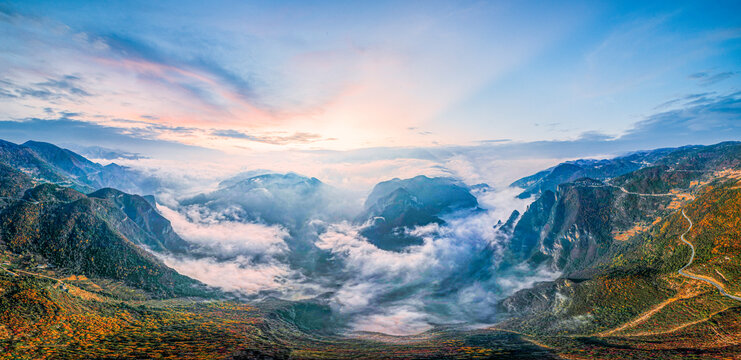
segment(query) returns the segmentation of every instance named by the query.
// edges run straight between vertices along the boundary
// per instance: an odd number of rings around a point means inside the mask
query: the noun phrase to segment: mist
[[[321,180],[279,173],[277,180],[263,171],[212,178],[209,186],[200,185],[178,197],[167,198],[158,208],[180,236],[195,246],[196,250],[187,256],[157,255],[169,266],[208,285],[251,299],[274,297],[289,300],[321,301],[344,323],[343,331],[380,332],[392,335],[418,334],[439,325],[464,325],[493,323],[497,318],[497,303],[513,293],[541,281],[553,280],[561,274],[545,269],[531,269],[525,265],[499,269],[508,236],[495,228],[498,223],[506,221],[514,210],[523,212],[533,199],[517,199],[518,189],[500,185],[495,188],[484,184],[490,176],[466,159],[458,158],[449,163],[456,171],[439,165],[436,169],[442,175],[458,174],[471,189],[479,204],[478,209],[465,209],[444,215],[443,222],[403,229],[408,235],[422,238],[422,244],[407,247],[400,251],[381,250],[360,234],[367,224],[354,221],[366,196],[352,190],[325,184]],[[257,182],[252,175],[263,176]]]

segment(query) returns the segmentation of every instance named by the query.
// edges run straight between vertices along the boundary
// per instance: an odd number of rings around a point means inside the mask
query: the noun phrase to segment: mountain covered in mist
[[[249,221],[264,222],[270,224],[279,224],[292,228],[300,226],[312,219],[325,219],[330,220],[342,217],[345,205],[341,203],[339,191],[315,178],[309,178],[293,173],[281,174],[270,173],[254,176],[240,176],[222,181],[219,189],[182,200],[180,205],[204,208],[226,219],[237,221]]]
[[[178,209],[158,209],[153,199],[110,187],[115,182],[141,190],[159,182],[128,168],[98,165],[73,152],[45,143],[28,142],[24,146],[0,141],[0,347],[16,358],[56,357],[121,358],[174,357],[197,358],[397,358],[554,358],[559,355],[634,358],[701,356],[725,357],[741,352],[736,341],[718,341],[713,331],[722,332],[725,339],[741,338],[741,312],[737,301],[705,282],[676,273],[690,260],[690,248],[679,239],[683,233],[697,253],[686,271],[719,285],[730,296],[741,294],[741,265],[738,226],[741,216],[741,142],[636,152],[616,159],[570,161],[512,183],[523,190],[519,197],[533,199],[523,212],[515,211],[507,218],[495,219],[476,197],[485,185],[469,186],[455,179],[420,176],[379,182],[359,208],[345,193],[315,178],[294,174],[250,173],[223,180],[214,191],[179,199]],[[399,327],[424,330],[424,335],[378,341]],[[224,288],[225,280],[265,284],[249,295],[238,287]],[[454,325],[484,323],[496,325],[476,330]],[[215,279],[218,290],[205,286]]]
[[[364,212],[357,218],[360,223],[367,223],[361,234],[367,238],[377,247],[388,250],[399,250],[411,245],[418,245],[422,243],[422,239],[406,232],[414,227],[432,224],[445,224],[441,216],[463,210],[475,210],[478,206],[478,202],[465,185],[453,179],[445,178],[431,178],[424,176],[419,176],[409,179],[394,179],[382,182],[376,185],[366,199]]]

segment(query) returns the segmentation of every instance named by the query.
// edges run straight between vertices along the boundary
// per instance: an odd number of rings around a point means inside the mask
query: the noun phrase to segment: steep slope
[[[737,301],[725,297],[714,287],[700,281],[681,276],[676,272],[690,260],[690,248],[680,241],[680,237],[690,226],[680,211],[675,211],[630,240],[614,244],[604,257],[605,261],[595,266],[591,278],[581,281],[565,279],[541,284],[532,289],[522,290],[501,303],[503,310],[521,315],[509,321],[506,326],[531,333],[548,334],[568,333],[575,334],[596,334],[602,336],[625,336],[633,334],[660,334],[680,331],[691,331],[695,327],[702,327],[704,321],[722,321],[718,314],[739,305]],[[734,177],[720,177],[698,190],[697,199],[688,203],[682,208],[695,225],[684,237],[693,244],[697,252],[693,262],[685,271],[714,281],[722,285],[728,293],[741,295],[741,258],[738,240],[741,236],[741,227],[737,226],[741,219],[741,172]]]
[[[647,228],[658,218],[672,212],[683,202],[690,198],[689,192],[715,176],[713,172],[741,166],[736,156],[741,148],[741,143],[723,143],[704,147],[683,147],[662,155],[661,164],[642,168],[632,172],[602,181],[584,178],[559,185],[554,193],[547,190],[525,212],[513,232],[510,248],[512,264],[526,259],[533,264],[548,263],[552,268],[569,273],[590,269],[601,258],[615,241],[621,241]],[[703,157],[704,163],[696,162],[698,156]]]
[[[434,214],[425,210],[423,204],[418,201],[416,197],[404,188],[399,188],[386,196],[378,199],[374,205],[368,209],[363,219],[371,218],[370,223],[361,233],[379,248],[386,250],[400,250],[408,246],[422,244],[422,239],[405,233],[405,229],[434,223],[441,224],[445,222]]]
[[[528,227],[536,231],[526,233],[531,236],[541,231],[534,254],[553,255],[542,249],[566,249],[565,236],[560,236],[562,246],[548,247],[548,234],[568,223],[578,226],[580,237],[594,235],[594,227],[613,227],[612,236],[603,235],[597,256],[588,265],[573,266],[592,254],[582,252],[563,265],[551,257],[530,257],[555,264],[564,270],[564,276],[556,281],[541,283],[530,289],[522,290],[500,303],[501,311],[514,316],[497,327],[544,337],[545,342],[571,355],[588,353],[598,357],[620,356],[642,358],[659,355],[671,358],[703,354],[716,354],[720,357],[739,352],[737,339],[741,339],[739,302],[717,290],[713,282],[728,294],[741,297],[741,242],[741,167],[738,160],[739,143],[724,143],[712,146],[681,148],[663,159],[662,163],[618,177],[599,187],[600,193],[589,193],[577,184],[561,184],[553,206],[543,206],[551,196],[536,201],[524,215],[518,226],[530,216],[548,214],[548,220],[530,221]],[[620,207],[617,198],[669,199],[660,201],[653,208],[650,202],[642,203],[648,207],[633,206],[646,221],[626,232],[614,232],[614,210],[600,214],[602,207],[589,207],[586,195],[594,201],[610,198],[610,207]],[[677,271],[690,261],[691,249],[679,237],[686,232],[685,239],[694,246],[696,254],[684,273],[696,278],[680,275]],[[560,212],[558,202],[584,210]],[[580,244],[581,240],[571,236],[571,246]],[[584,221],[589,213],[597,214],[589,221]]]
[[[147,247],[158,252],[185,253],[190,249],[190,245],[176,234],[171,226],[170,221],[161,216],[157,211],[154,205],[139,195],[131,195],[115,189],[105,188],[87,195],[91,198],[105,199],[111,202],[123,212],[128,219],[122,219],[117,223],[122,225],[117,228],[120,232],[136,243]],[[136,226],[129,226],[129,222],[133,222]]]
[[[155,296],[194,295],[205,294],[199,282],[176,273],[133,242],[151,238],[151,234],[145,232],[110,200],[86,196],[72,189],[50,184],[43,184],[26,191],[22,199],[5,208],[0,215],[0,245],[16,253],[30,253],[42,256],[55,266],[67,269],[73,273],[124,281],[128,285],[146,290]]]
[[[515,182],[510,186],[521,187],[525,187],[525,190],[517,196],[523,199],[542,194],[546,191],[554,191],[559,184],[566,183],[585,176],[585,171],[579,166],[569,163],[562,163],[549,170],[535,174],[531,177],[524,178]]]
[[[583,179],[570,183],[562,184],[555,193],[548,191],[529,207],[515,227],[511,242],[512,260],[527,260],[536,265],[545,262],[555,269],[569,273],[585,269],[594,264],[609,248],[616,234],[627,231],[636,226],[651,223],[655,217],[667,210],[672,201],[671,197],[647,197],[623,192],[618,188],[590,179]]]
[[[7,202],[12,201],[16,198],[20,198],[27,189],[33,187],[33,181],[30,176],[17,170],[10,166],[0,163],[0,198]]]
[[[101,166],[69,150],[61,148],[49,143],[33,141],[28,141],[21,145],[34,151],[40,157],[49,163],[60,169],[69,176],[84,183],[89,183],[88,174],[98,172]]]

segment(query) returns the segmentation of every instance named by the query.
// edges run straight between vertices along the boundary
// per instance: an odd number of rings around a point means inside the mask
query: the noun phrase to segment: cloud
[[[513,141],[510,139],[488,139],[486,140],[480,140],[477,142],[484,143],[501,143]]]
[[[486,183],[493,185],[502,185],[568,159],[617,155],[636,150],[680,146],[688,144],[707,144],[741,139],[741,115],[739,94],[718,95],[712,92],[683,95],[681,105],[646,116],[623,134],[588,133],[570,140],[552,141],[484,143],[473,146],[367,148],[347,151],[316,150],[312,151],[241,152],[230,155],[198,147],[183,145],[174,141],[159,139],[170,134],[199,134],[199,130],[186,127],[173,127],[154,125],[148,122],[128,122],[118,119],[114,127],[65,118],[49,120],[29,119],[22,121],[0,121],[0,132],[5,140],[16,142],[35,140],[87,146],[103,146],[142,154],[159,160],[170,159],[177,160],[188,154],[190,165],[151,160],[138,162],[159,172],[158,166],[175,167],[180,174],[190,167],[192,173],[204,177],[204,181],[218,182],[217,177],[252,169],[267,169],[281,173],[293,171],[316,177],[327,183],[363,194],[378,182],[394,177],[411,177],[421,174],[432,176],[456,176],[469,184]],[[202,171],[193,171],[194,160],[211,171],[218,167],[222,168],[213,174]],[[127,129],[126,126],[136,126],[140,129]]]
[[[661,111],[645,116],[622,134],[605,134],[597,132],[585,132],[573,139],[545,141],[498,143],[473,146],[453,146],[442,149],[427,149],[436,159],[466,159],[474,163],[489,166],[485,160],[508,160],[514,163],[519,160],[527,160],[539,165],[530,171],[542,169],[543,162],[534,161],[538,159],[549,160],[552,166],[562,160],[597,156],[601,157],[619,155],[627,152],[665,147],[675,147],[690,144],[712,144],[741,138],[741,93],[718,95],[711,92],[688,95],[682,98],[686,103],[679,108]]]
[[[484,322],[493,319],[496,302],[520,288],[531,286],[533,282],[556,278],[560,274],[544,271],[533,274],[519,268],[497,274],[496,268],[507,241],[492,227],[499,220],[506,220],[512,210],[514,194],[514,190],[497,195],[492,191],[485,201],[492,209],[478,213],[459,213],[446,218],[446,225],[433,224],[408,230],[410,234],[423,238],[423,245],[409,247],[400,253],[378,249],[359,234],[360,228],[346,223],[328,224],[326,231],[320,233],[316,246],[330,252],[334,258],[342,264],[343,281],[331,297],[331,305],[338,313],[350,318],[353,329],[360,331],[377,331],[398,335],[409,335],[429,329],[437,323]],[[517,207],[522,210],[527,203],[518,199]],[[498,199],[507,199],[504,203],[493,205]]]
[[[302,132],[296,132],[291,135],[282,136],[278,135],[263,135],[257,136],[253,135],[249,135],[245,133],[231,129],[226,129],[222,130],[213,130],[210,134],[215,136],[242,139],[274,145],[307,144],[308,143],[322,141],[337,140],[332,138],[325,138],[319,134]]]
[[[246,295],[256,295],[264,291],[285,292],[289,289],[288,279],[291,272],[286,265],[274,262],[254,264],[248,257],[239,256],[231,261],[219,261],[213,258],[183,258],[159,255],[166,264],[180,273],[198,280],[208,285],[220,288],[226,291],[234,291]]]
[[[691,74],[689,78],[696,80],[698,80],[699,84],[703,86],[707,86],[715,84],[735,76],[738,72],[730,71],[721,72],[713,74],[712,72],[705,71]]]
[[[228,129],[224,130],[215,130],[210,133],[213,135],[223,137],[228,137],[242,139],[254,140],[257,138],[256,137],[248,135],[242,132],[240,132],[235,130]]]
[[[110,57],[123,60],[123,64],[127,63],[133,65],[142,71],[142,75],[167,85],[176,86],[200,99],[213,100],[212,104],[217,106],[224,103],[223,95],[224,91],[232,92],[241,99],[257,105],[257,97],[253,85],[243,76],[193,51],[189,53],[168,53],[161,50],[155,45],[129,35],[118,33],[109,33],[105,34],[93,35],[98,40],[106,44],[111,53]]]
[[[62,99],[77,102],[86,97],[93,96],[90,93],[82,88],[80,77],[72,75],[65,75],[58,78],[49,78],[45,81],[31,84],[24,86],[9,80],[4,80],[0,81],[0,97],[16,99],[29,98],[34,98],[50,102]]]
[[[54,143],[72,143],[82,146],[102,146],[122,149],[157,157],[161,159],[174,158],[180,159],[187,153],[192,159],[205,158],[213,159],[220,151],[187,145],[177,142],[157,139],[158,134],[168,131],[175,131],[180,128],[152,127],[147,126],[141,129],[137,129],[109,126],[67,118],[49,119],[30,118],[18,121],[0,121],[0,138],[9,141],[20,143],[30,140],[43,141]]]
[[[289,249],[285,241],[289,236],[289,232],[280,226],[271,226],[255,223],[245,223],[222,220],[214,214],[204,217],[204,212],[196,211],[191,208],[188,214],[182,214],[165,206],[160,206],[159,209],[163,216],[170,220],[174,230],[187,241],[200,247],[191,256],[175,256],[158,254],[166,264],[181,273],[194,278],[212,286],[247,296],[255,296],[266,294],[292,299],[298,299],[316,295],[317,285],[311,285],[297,272],[292,270],[286,258]]]
[[[544,267],[536,269],[534,269],[524,264],[520,264],[512,270],[518,276],[501,277],[496,280],[501,289],[507,293],[512,294],[520,290],[530,288],[537,283],[547,281],[552,281],[559,277],[562,273],[553,271]]]
[[[692,79],[703,79],[708,77],[709,76],[709,72],[708,72],[702,71],[704,72],[697,72],[689,75],[688,77]]]
[[[700,94],[690,97],[692,105],[684,108],[654,114],[636,123],[633,128],[616,140],[629,144],[641,141],[647,144],[653,141],[654,147],[661,146],[660,142],[665,142],[669,139],[675,144],[690,144],[718,142],[724,140],[735,140],[741,137],[741,93],[735,93],[726,96],[706,97],[707,94]]]
[[[432,327],[429,323],[429,314],[421,312],[410,306],[395,306],[384,310],[380,313],[355,317],[351,324],[352,328],[356,331],[381,333],[390,335],[401,336],[413,334],[418,334],[431,329]]]
[[[127,152],[125,151],[97,146],[80,146],[76,144],[62,143],[58,145],[74,151],[84,156],[93,161],[99,160],[108,161],[120,159],[129,160],[135,160],[147,158],[138,153]]]
[[[510,16],[521,13],[516,9],[485,4],[472,5],[482,11],[468,11],[469,4],[427,8],[421,17],[417,7],[381,3],[361,5],[362,11],[341,12],[335,5],[319,5],[321,12],[296,3],[277,10],[270,4],[255,5],[232,4],[227,12],[223,7],[204,7],[194,3],[154,8],[142,5],[85,4],[73,12],[61,4],[18,3],[1,18],[0,29],[9,41],[0,63],[19,84],[43,82],[67,74],[78,74],[89,86],[76,88],[89,94],[85,104],[59,103],[89,121],[102,122],[97,117],[135,119],[145,114],[157,123],[199,127],[205,132],[215,128],[233,129],[258,138],[260,144],[316,146],[316,142],[334,140],[321,146],[339,148],[406,143],[434,144],[442,132],[431,128],[408,137],[405,129],[430,119],[549,46],[549,41],[564,35],[571,26],[572,12],[555,8],[564,16],[555,17],[545,11],[532,12],[525,22],[547,19],[548,30],[532,27],[517,32],[522,41],[511,43],[491,39],[509,39],[510,31],[503,29],[521,24]],[[12,106],[12,119],[40,117],[47,104],[27,100]],[[231,148],[235,134],[220,134],[224,139],[213,140],[212,136],[190,136],[178,139],[185,143]],[[491,28],[492,18],[504,28]],[[79,15],[85,12],[99,14],[93,17]],[[54,68],[43,60],[54,59]],[[148,16],[136,16],[145,9]],[[0,96],[13,94],[0,91]]]
[[[209,251],[221,256],[249,255],[254,257],[261,256],[269,257],[284,253],[288,250],[284,240],[289,236],[286,229],[279,226],[270,226],[254,223],[245,223],[220,220],[214,216],[203,218],[203,212],[190,208],[187,216],[162,205],[159,210],[172,224],[174,230],[186,240],[205,248]]]
[[[712,102],[712,97],[718,93],[713,91],[714,92],[710,92],[696,93],[687,95],[669,100],[655,107],[654,110],[660,110],[665,109],[674,105],[681,105],[685,107],[692,105],[696,105],[702,103],[708,102]]]

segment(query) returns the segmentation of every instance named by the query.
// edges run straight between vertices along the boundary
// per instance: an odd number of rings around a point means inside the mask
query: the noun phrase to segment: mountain
[[[12,167],[2,163],[0,163],[0,197],[5,201],[11,201],[22,196],[26,189],[28,189],[32,187],[34,183],[31,177],[24,173],[16,170]]]
[[[57,168],[43,159],[35,152],[30,148],[2,140],[0,140],[0,162],[8,166],[18,170],[33,178],[43,179],[49,182],[53,182],[62,183],[68,180],[61,170]]]
[[[240,182],[245,181],[258,176],[265,175],[274,174],[274,172],[268,170],[262,169],[255,169],[257,170],[252,170],[239,173],[235,175],[220,182],[218,185],[219,188],[226,188],[235,185]]]
[[[232,358],[236,359],[377,358],[626,358],[732,358],[741,352],[741,308],[733,297],[741,295],[741,143],[724,143],[711,146],[690,146],[672,150],[632,171],[605,176],[572,178],[543,190],[523,213],[513,212],[507,221],[493,224],[497,246],[507,246],[502,269],[490,267],[496,249],[485,248],[470,254],[469,267],[428,287],[430,299],[466,285],[467,293],[453,293],[490,303],[479,295],[487,280],[511,282],[507,267],[539,278],[544,271],[562,275],[521,290],[497,303],[498,321],[493,327],[472,329],[455,325],[438,326],[418,336],[399,337],[367,332],[344,335],[346,319],[332,309],[329,292],[301,302],[269,298],[251,303],[228,299],[162,264],[149,250],[180,256],[192,251],[157,211],[154,200],[107,187],[88,194],[42,180],[41,172],[67,179],[91,165],[63,151],[61,159],[21,145],[6,145],[0,165],[0,351],[8,358]],[[398,251],[421,240],[409,238],[404,229],[427,224],[443,224],[446,218],[477,210],[476,198],[470,193],[487,191],[487,186],[468,187],[452,179],[420,177],[379,183],[368,197],[364,210],[355,220],[369,240],[384,249]],[[323,207],[331,206],[332,189],[315,179],[292,174],[264,174],[231,179],[213,193],[199,195],[190,210],[210,207],[236,219],[298,223],[323,216]],[[597,160],[571,162],[582,169]],[[316,254],[297,251],[295,256],[308,259]],[[553,172],[530,179],[533,184]],[[692,250],[684,238],[697,252],[689,265]],[[274,206],[284,213],[266,212]]]
[[[0,140],[0,162],[27,174],[32,178],[41,181],[54,183],[64,186],[70,186],[82,192],[88,192],[107,187],[114,187],[127,192],[140,193],[152,193],[159,187],[159,181],[138,171],[112,163],[104,166],[100,164],[93,162],[78,154],[49,143],[30,141],[20,145]]]
[[[637,170],[655,163],[675,149],[665,148],[648,151],[635,152],[631,154],[610,159],[603,159],[599,160],[587,159],[565,162],[554,167],[520,179],[514,182],[509,186],[523,188],[524,190],[518,197],[524,199],[542,194],[546,191],[555,191],[557,186],[563,183],[570,182],[580,178],[586,177],[599,180],[605,180]]]
[[[80,155],[52,144],[41,142],[29,141],[20,146],[30,149],[56,170],[72,181],[81,191],[95,190],[107,187],[111,187],[134,193],[152,193],[159,185],[158,181],[137,171],[112,163],[105,166],[91,161]]]
[[[583,341],[563,338],[555,340],[559,345],[574,349],[591,348],[592,354],[599,357],[614,350],[616,343],[624,347],[623,356],[642,358],[658,350],[650,344],[662,344],[663,350],[678,347],[693,348],[703,353],[716,350],[721,354],[737,354],[739,349],[733,343],[719,342],[714,329],[720,329],[725,336],[737,336],[741,319],[737,301],[725,297],[714,287],[702,282],[682,276],[676,272],[690,260],[690,247],[680,241],[680,236],[689,228],[689,223],[680,212],[673,212],[628,240],[616,244],[611,248],[589,278],[576,280],[565,277],[553,282],[542,283],[531,289],[522,290],[501,303],[502,311],[517,315],[498,326],[532,334],[582,334]],[[694,225],[685,237],[695,247],[696,255],[686,272],[712,280],[730,294],[741,295],[741,271],[739,253],[740,227],[734,225],[741,217],[740,174],[720,176],[697,190],[697,198],[685,204],[682,209]]]
[[[30,253],[40,256],[53,265],[77,274],[123,281],[127,285],[147,291],[154,296],[195,295],[204,294],[205,288],[199,282],[181,275],[169,268],[139,245],[170,247],[183,250],[188,246],[174,234],[166,221],[158,215],[144,199],[108,189],[88,196],[73,189],[48,183],[44,183],[26,190],[21,198],[10,200],[0,210],[0,247],[18,254]],[[7,189],[14,187],[15,179],[23,179],[24,175],[17,171],[9,176],[3,176],[0,188]]]
[[[89,185],[91,181],[88,176],[95,173],[99,170],[100,165],[93,162],[69,150],[61,148],[49,143],[32,141],[28,141],[21,145],[34,151],[38,156],[70,177],[83,183]]]
[[[545,190],[541,196],[530,205],[514,228],[510,247],[511,261],[526,260],[536,265],[546,262],[553,268],[560,271],[573,272],[586,269],[601,257],[609,249],[615,238],[621,239],[649,225],[657,218],[675,210],[681,197],[688,197],[689,190],[717,170],[741,167],[739,159],[740,143],[723,143],[705,147],[687,147],[643,153],[640,159],[661,155],[654,165],[646,167],[602,181],[588,178],[582,178],[559,184],[554,191]],[[704,161],[695,161],[700,155]]]
[[[405,229],[436,223],[443,224],[442,216],[460,210],[472,210],[478,208],[478,202],[466,186],[450,178],[431,178],[424,176],[419,176],[409,179],[394,179],[377,184],[368,197],[365,203],[365,210],[355,221],[367,225],[360,233],[381,249],[397,251],[411,245],[418,245],[422,243],[422,239],[406,233]]]
[[[512,239],[510,253],[515,254],[522,250],[532,266],[546,264],[563,273],[557,281],[539,283],[532,288],[521,290],[499,303],[500,310],[511,317],[496,326],[547,338],[550,345],[564,349],[564,354],[581,354],[584,350],[595,357],[606,357],[619,347],[621,356],[643,358],[655,354],[685,354],[678,348],[693,348],[704,355],[716,350],[720,357],[739,352],[738,346],[728,343],[718,343],[712,329],[722,324],[726,336],[738,336],[741,319],[736,300],[724,295],[708,283],[712,281],[731,295],[741,296],[741,259],[739,255],[739,222],[741,218],[741,143],[731,142],[707,146],[691,146],[672,150],[652,165],[604,181],[585,179],[559,185],[556,192],[546,192],[527,209],[516,226]],[[684,233],[684,238],[694,246],[695,255],[691,258],[691,248],[679,238]],[[677,273],[683,268],[693,278]]]
[[[181,201],[181,206],[194,206],[204,208],[229,220],[236,221],[264,222],[270,224],[278,224],[291,228],[296,228],[302,226],[311,219],[327,220],[340,218],[345,211],[342,196],[337,190],[315,178],[310,178],[293,173],[281,174],[270,173],[245,178],[241,177],[223,182],[221,188],[212,192],[195,196]]]
[[[672,200],[671,197],[642,196],[623,192],[620,188],[608,185],[600,181],[585,178],[573,182],[561,184],[555,193],[548,191],[529,207],[515,227],[512,236],[512,253],[519,256],[512,259],[525,259],[534,264],[546,262],[554,269],[567,272],[571,272],[587,268],[600,258],[609,248],[615,235],[650,222],[657,216],[666,211]]]

